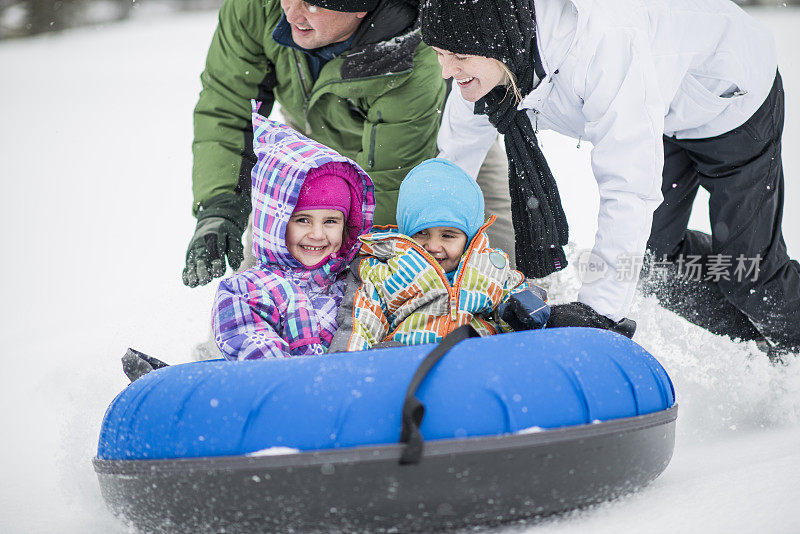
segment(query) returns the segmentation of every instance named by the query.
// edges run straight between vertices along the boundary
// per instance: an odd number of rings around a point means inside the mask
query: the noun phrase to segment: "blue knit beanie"
[[[400,232],[409,236],[428,228],[440,226],[456,228],[464,232],[470,243],[484,222],[484,199],[478,184],[462,169],[452,162],[438,158],[425,160],[411,170],[400,185],[396,216]]]

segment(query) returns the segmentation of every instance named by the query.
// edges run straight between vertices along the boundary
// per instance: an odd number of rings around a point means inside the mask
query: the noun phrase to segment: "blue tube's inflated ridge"
[[[133,382],[112,403],[103,419],[97,457],[104,460],[180,458],[247,454],[272,447],[291,447],[301,451],[394,443],[399,439],[404,393],[417,366],[433,346],[425,345],[321,356],[241,362],[212,361],[183,364],[156,370]],[[416,395],[427,407],[421,430],[425,440],[493,435],[515,432],[531,427],[554,428],[634,416],[664,410],[674,404],[674,391],[669,378],[659,363],[641,347],[625,337],[606,331],[583,328],[567,328],[515,333],[464,341],[451,350],[424,380]]]

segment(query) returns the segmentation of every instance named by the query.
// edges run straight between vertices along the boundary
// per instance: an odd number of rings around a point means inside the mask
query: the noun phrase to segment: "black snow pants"
[[[646,293],[655,293],[663,305],[712,332],[746,340],[767,338],[776,349],[785,352],[800,351],[800,264],[788,257],[781,229],[784,197],[784,181],[781,157],[781,139],[784,116],[784,96],[781,78],[778,72],[769,96],[751,118],[733,130],[713,138],[689,139],[664,138],[665,158],[662,189],[664,201],[655,212],[648,248],[653,260],[643,271],[642,287]],[[709,192],[711,235],[686,228],[699,185]]]

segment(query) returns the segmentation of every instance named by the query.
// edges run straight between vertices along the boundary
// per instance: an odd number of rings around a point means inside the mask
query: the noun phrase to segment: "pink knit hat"
[[[349,219],[352,200],[351,195],[351,185],[360,181],[356,170],[350,164],[339,162],[330,162],[309,171],[299,193],[295,211],[307,209],[330,209],[342,212],[346,220]]]

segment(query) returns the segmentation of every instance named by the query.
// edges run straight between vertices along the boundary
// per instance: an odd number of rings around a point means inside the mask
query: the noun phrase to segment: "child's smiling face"
[[[458,229],[450,227],[432,227],[420,231],[411,236],[419,244],[430,254],[436,259],[446,273],[453,271],[457,268],[467,245],[467,235],[462,231]]]
[[[305,209],[293,213],[287,226],[285,235],[287,248],[294,258],[307,267],[315,267],[328,256],[338,252],[342,244],[345,226],[344,215],[339,210],[325,209]]]

